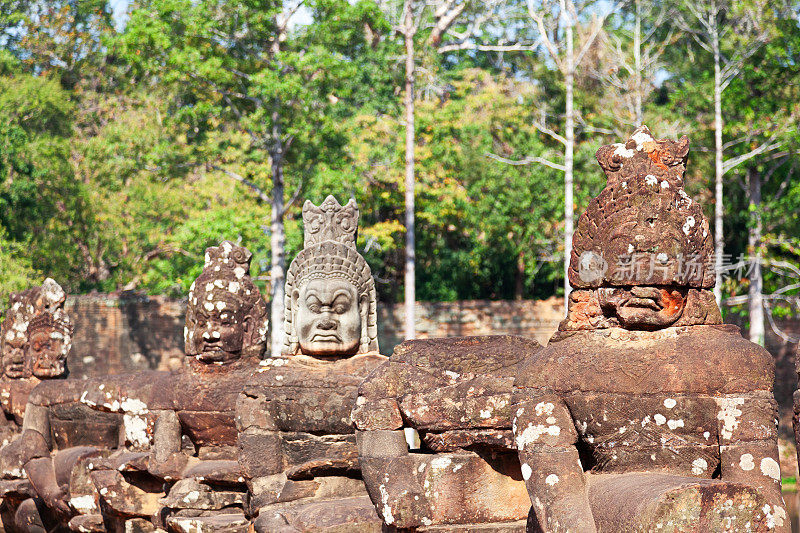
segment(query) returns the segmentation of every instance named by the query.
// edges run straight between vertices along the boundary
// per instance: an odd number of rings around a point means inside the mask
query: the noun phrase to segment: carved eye
[[[313,303],[308,304],[308,309],[314,313],[319,313],[321,308],[319,304],[315,302]]]
[[[338,314],[342,314],[346,312],[347,311],[347,307],[343,304],[337,304],[334,308],[334,312]]]

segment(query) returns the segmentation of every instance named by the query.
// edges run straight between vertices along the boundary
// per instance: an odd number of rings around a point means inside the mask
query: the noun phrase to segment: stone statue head
[[[286,339],[285,352],[289,354],[301,354],[326,357],[344,357],[362,353],[378,351],[376,297],[374,283],[369,266],[356,249],[356,238],[359,212],[355,201],[351,199],[344,207],[332,196],[328,196],[319,207],[307,200],[303,208],[305,235],[304,249],[294,259],[287,274],[285,323]]]
[[[684,135],[679,141],[654,140],[646,126],[640,126],[627,142],[603,146],[597,153],[597,158],[607,177],[607,185],[599,195],[591,201],[585,213],[580,217],[574,237],[569,273],[572,288],[594,292],[600,310],[606,316],[613,317],[621,326],[632,329],[658,329],[676,324],[683,314],[689,300],[701,300],[706,308],[708,291],[714,284],[713,247],[708,224],[700,206],[685,193],[683,181],[689,141]]]
[[[1,328],[2,340],[3,370],[6,376],[13,379],[24,378],[32,376],[42,379],[56,378],[66,375],[66,359],[71,347],[72,337],[72,326],[68,316],[63,308],[66,298],[65,292],[57,282],[49,278],[41,286],[11,295],[11,307]]]
[[[10,297],[10,307],[7,311],[5,319],[0,327],[2,354],[3,374],[10,379],[26,378],[31,376],[31,368],[26,357],[26,348],[28,341],[28,327],[35,313],[34,305],[36,298],[35,294],[41,289],[38,287],[17,293],[12,293]]]
[[[206,250],[204,269],[190,288],[184,333],[186,355],[204,363],[223,364],[245,357],[261,357],[265,350],[268,327],[267,308],[258,289],[253,283],[249,273],[252,254],[245,248],[224,240],[218,247],[211,247]]]

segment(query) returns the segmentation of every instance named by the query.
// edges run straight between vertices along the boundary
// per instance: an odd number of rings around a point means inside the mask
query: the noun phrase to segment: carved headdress
[[[362,321],[361,338],[358,353],[378,351],[376,293],[370,267],[356,249],[356,242],[359,214],[355,200],[351,199],[344,207],[330,194],[319,207],[306,200],[303,209],[304,233],[304,248],[291,263],[286,279],[285,314],[285,327],[286,337],[284,353],[299,354],[299,342],[295,324],[295,312],[292,295],[313,279],[339,279],[351,283],[356,289]]]
[[[679,141],[655,140],[646,126],[638,127],[625,144],[618,143],[601,147],[596,156],[607,177],[607,186],[590,203],[585,213],[580,217],[574,237],[569,272],[570,285],[578,289],[596,288],[604,284],[616,286],[651,285],[668,285],[701,289],[713,287],[715,279],[713,268],[713,247],[708,224],[700,206],[685,193],[683,181],[689,143],[685,135]]]
[[[72,325],[69,317],[64,308],[66,294],[62,287],[51,278],[47,278],[41,287],[34,287],[11,295],[10,300],[11,305],[0,328],[0,341],[3,357],[10,357],[12,350],[27,348],[31,335],[41,329],[48,329],[61,340],[60,354],[54,354],[64,362],[71,348],[72,338]],[[26,361],[23,374],[15,373],[14,377],[30,377],[32,373],[32,361]],[[59,374],[66,372],[65,368]]]
[[[206,248],[204,269],[190,287],[186,318],[185,337],[185,351],[187,356],[197,356],[200,352],[197,341],[194,337],[195,326],[199,315],[217,310],[235,308],[239,310],[239,319],[250,317],[253,325],[244,337],[241,352],[242,357],[261,357],[265,351],[268,326],[267,307],[258,289],[254,284],[249,274],[252,255],[250,251],[229,241],[223,241],[219,246]]]

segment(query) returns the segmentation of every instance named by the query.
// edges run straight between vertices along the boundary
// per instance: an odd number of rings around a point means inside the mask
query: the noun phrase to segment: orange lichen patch
[[[655,142],[649,143],[645,143],[645,150],[647,153],[650,160],[660,168],[664,170],[669,170],[669,167],[662,161],[662,157],[664,154],[664,152],[658,150]],[[648,147],[652,144],[652,149]]]
[[[573,291],[570,296],[571,304],[569,307],[569,313],[568,320],[570,329],[591,329],[597,326],[598,322],[603,316],[597,296],[595,291]]]
[[[665,289],[661,289],[661,304],[663,308],[663,313],[669,316],[673,316],[679,313],[683,310],[684,298],[680,291]]]

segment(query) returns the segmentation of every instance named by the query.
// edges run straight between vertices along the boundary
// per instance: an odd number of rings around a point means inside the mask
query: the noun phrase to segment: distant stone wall
[[[94,294],[69,297],[65,306],[74,324],[73,346],[68,359],[70,377],[84,378],[89,376],[122,373],[150,369],[170,369],[179,367],[182,361],[183,349],[183,326],[186,302],[162,297],[150,297],[135,293]]]
[[[416,332],[418,338],[429,338],[497,334],[513,334],[533,338],[544,346],[555,331],[564,314],[563,299],[554,297],[547,300],[539,301],[530,300],[506,301],[475,300],[451,302],[416,302]],[[382,353],[389,355],[396,345],[403,341],[405,313],[403,303],[392,305],[379,305],[378,322],[379,340]]]
[[[66,306],[75,326],[74,340],[68,363],[71,377],[84,377],[152,369],[169,369],[179,367],[182,361],[183,349],[183,330],[186,301],[141,295],[136,293],[94,294],[69,297]],[[553,298],[545,301],[471,301],[436,303],[417,302],[417,334],[421,338],[508,333],[531,337],[544,344],[556,328],[563,313],[563,307],[560,299]],[[404,310],[402,304],[379,305],[379,340],[382,352],[388,355],[403,338]]]

